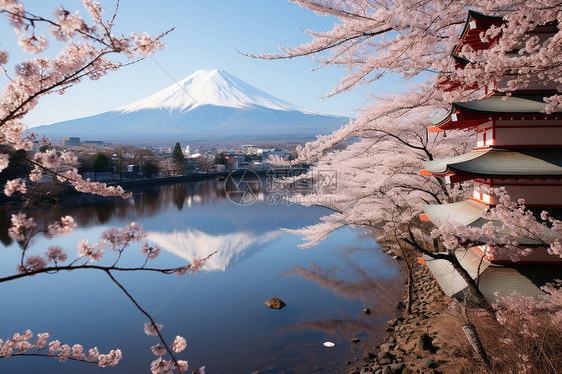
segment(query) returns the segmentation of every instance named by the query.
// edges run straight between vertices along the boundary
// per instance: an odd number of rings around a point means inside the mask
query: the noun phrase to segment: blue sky
[[[118,33],[145,32],[155,35],[174,27],[174,31],[165,38],[166,48],[156,53],[153,60],[149,58],[139,63],[109,74],[98,81],[86,81],[70,89],[65,96],[53,95],[42,98],[39,105],[25,117],[25,122],[31,126],[42,125],[104,112],[123,106],[153,93],[174,83],[169,75],[179,81],[199,69],[223,69],[252,85],[280,98],[306,109],[323,113],[350,116],[365,102],[365,91],[377,89],[382,83],[324,100],[319,99],[331,90],[335,82],[345,73],[337,67],[312,71],[317,65],[309,56],[291,60],[265,61],[252,59],[240,54],[237,50],[254,53],[277,52],[280,45],[294,46],[311,40],[302,30],[322,31],[330,29],[336,19],[332,17],[321,17],[286,0],[161,0],[157,1],[139,0],[122,0],[116,21]],[[50,15],[57,5],[61,4],[68,10],[80,10],[87,17],[80,0],[26,0],[25,5],[28,11],[43,15]],[[0,21],[0,48],[9,50],[12,63],[32,57],[20,51],[15,42],[15,35],[3,17]],[[116,3],[112,1],[101,1],[110,14]],[[385,83],[384,90],[391,90],[396,83]],[[5,84],[5,77],[0,77],[0,83]]]

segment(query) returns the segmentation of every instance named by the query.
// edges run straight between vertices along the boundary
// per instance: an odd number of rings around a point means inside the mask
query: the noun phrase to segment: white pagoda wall
[[[562,145],[562,120],[511,120],[498,120],[494,121],[494,128],[492,133],[488,130],[487,139],[492,136],[495,141],[494,145],[499,146],[558,146]],[[480,131],[485,131],[487,124],[479,126]],[[488,139],[488,143],[492,142]]]
[[[521,198],[525,199],[525,205],[530,206],[536,205],[543,206],[562,206],[562,182],[553,180],[549,181],[535,180],[531,181],[527,180],[510,180],[500,179],[502,180],[493,179],[491,185],[489,180],[486,182],[479,180],[474,180],[473,198],[487,204],[495,204],[498,198],[489,194],[487,190],[491,187],[496,188],[504,187],[513,202]]]

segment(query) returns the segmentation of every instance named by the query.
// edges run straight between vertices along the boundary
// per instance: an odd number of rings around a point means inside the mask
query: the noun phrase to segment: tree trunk
[[[411,314],[412,313],[413,293],[413,284],[414,282],[412,273],[413,269],[411,265],[407,265],[408,269],[408,274],[407,291],[406,310],[407,314]]]
[[[463,279],[466,282],[471,293],[476,299],[477,303],[495,318],[495,312],[493,308],[486,298],[479,289],[476,282],[470,275],[466,269],[461,265],[456,256],[453,254],[448,256],[448,260]]]
[[[474,325],[470,324],[465,324],[462,328],[470,344],[476,353],[479,359],[483,362],[489,367],[489,361],[485,350],[481,342],[475,329]]]
[[[466,309],[466,299],[465,302],[462,306],[462,314],[464,322],[465,323],[462,328],[466,336],[469,343],[472,347],[480,360],[489,368],[490,364],[486,351],[479,338],[478,334],[474,325],[470,323]]]
[[[409,316],[412,312],[413,294],[413,286],[414,282],[413,275],[413,267],[414,263],[410,263],[409,259],[411,256],[402,245],[399,239],[397,237],[396,241],[399,246],[400,252],[405,264],[407,267],[408,276],[407,281],[407,289],[406,308],[406,312]]]
[[[410,232],[411,240],[407,239],[402,240],[411,245],[418,250],[434,259],[442,259],[451,263],[454,268],[465,281],[466,282],[471,293],[475,298],[478,304],[495,318],[496,316],[494,309],[479,289],[476,281],[472,278],[468,272],[460,263],[454,253],[453,254],[433,253],[425,249],[416,243],[412,233]]]

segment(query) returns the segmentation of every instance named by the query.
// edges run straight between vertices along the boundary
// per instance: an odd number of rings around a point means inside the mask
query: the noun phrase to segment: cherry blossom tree
[[[483,96],[484,88],[474,88],[476,83],[503,82],[499,90],[510,91],[525,88],[537,82],[558,84],[558,90],[562,91],[561,17],[562,7],[559,1],[536,1],[478,0],[467,2],[396,0],[289,0],[322,16],[332,16],[338,18],[332,29],[324,32],[306,31],[312,38],[311,42],[292,48],[282,48],[278,54],[248,55],[255,58],[274,59],[289,59],[312,55],[322,68],[336,65],[347,73],[327,96],[335,95],[362,85],[384,84],[391,76],[399,76],[410,87],[404,92],[369,99],[371,103],[358,107],[358,117],[330,135],[322,136],[300,148],[294,163],[312,163],[311,172],[298,178],[311,178],[326,169],[337,170],[337,191],[322,191],[298,199],[312,205],[319,201],[330,201],[325,206],[334,212],[323,217],[319,224],[292,231],[303,236],[303,247],[315,245],[336,229],[346,225],[374,228],[380,240],[394,247],[395,253],[404,250],[401,243],[431,256],[448,260],[466,281],[480,303],[493,313],[492,307],[479,291],[476,283],[456,259],[454,248],[445,254],[435,253],[442,245],[428,235],[433,227],[419,219],[422,205],[459,201],[467,196],[461,188],[471,184],[448,186],[441,179],[419,175],[422,161],[444,158],[466,153],[475,142],[469,132],[429,133],[430,119],[450,108],[450,102],[473,100]],[[501,34],[500,42],[488,50],[476,51],[464,46],[462,54],[472,62],[463,69],[454,69],[453,51],[470,8],[488,15],[502,16],[505,21],[501,26],[494,26],[480,36],[483,41]],[[555,27],[554,35],[544,40],[525,36],[530,31],[545,24]],[[549,97],[546,112],[561,111],[561,94]],[[441,84],[447,79],[458,83],[460,89],[448,91]],[[354,141],[344,149],[336,151],[336,146],[348,140]],[[286,161],[275,159],[276,163],[288,165]],[[507,54],[522,44],[518,52]],[[319,199],[318,195],[332,198]]]
[[[16,0],[0,0],[0,13],[4,15],[13,27],[20,47],[25,51],[37,57],[13,64],[13,72],[8,69],[9,53],[0,47],[0,70],[8,80],[0,98],[0,172],[9,165],[9,152],[19,150],[30,151],[37,140],[37,135],[29,132],[24,121],[25,115],[36,106],[41,97],[54,93],[63,94],[71,87],[87,79],[96,80],[110,72],[139,61],[165,46],[161,40],[170,30],[154,38],[145,33],[118,37],[113,31],[118,6],[109,18],[104,18],[104,8],[96,1],[84,0],[83,4],[90,20],[83,18],[79,12],[71,12],[61,7],[57,7],[51,19],[27,11],[23,3]],[[158,268],[148,266],[149,261],[157,258],[160,249],[144,240],[146,236],[140,226],[133,223],[121,229],[112,228],[105,231],[98,242],[91,244],[85,239],[77,243],[77,251],[74,256],[56,244],[51,246],[44,255],[29,255],[27,249],[33,239],[49,240],[72,232],[76,225],[73,217],[67,216],[40,229],[32,218],[28,218],[23,210],[12,215],[9,236],[21,245],[21,258],[15,274],[1,277],[0,283],[41,274],[53,274],[62,270],[73,271],[92,269],[104,272],[148,320],[144,327],[145,334],[159,338],[159,344],[152,347],[152,352],[159,357],[150,364],[152,373],[184,372],[188,370],[187,361],[177,359],[176,354],[186,349],[186,340],[178,335],[171,344],[167,343],[160,332],[162,328],[115,277],[118,272],[142,271],[181,275],[188,272],[197,273],[206,259],[197,259],[188,265],[172,268]],[[61,362],[68,359],[96,363],[101,367],[114,366],[122,359],[122,351],[117,349],[101,355],[96,347],[85,353],[81,345],[76,344],[71,347],[56,340],[48,341],[53,333],[40,333],[33,339],[34,334],[28,330],[0,342],[0,358],[15,356],[36,356],[57,357]],[[38,181],[44,174],[52,174],[61,182],[68,182],[79,192],[127,198],[132,196],[121,188],[83,179],[77,172],[77,157],[71,152],[58,150],[48,146],[49,139],[39,139],[40,151],[28,153],[27,161],[33,168],[29,177],[31,183]],[[121,254],[134,243],[138,243],[143,261],[136,267],[120,265]],[[20,178],[7,181],[3,191],[6,196],[27,193],[27,184]],[[48,40],[55,40],[66,44],[54,57],[48,57]],[[117,57],[129,58],[129,62],[120,62]],[[112,259],[106,251],[114,255]],[[171,358],[164,358],[167,353]]]

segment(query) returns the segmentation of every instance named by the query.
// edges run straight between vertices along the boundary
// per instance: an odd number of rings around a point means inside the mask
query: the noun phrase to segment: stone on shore
[[[390,369],[392,370],[393,374],[398,374],[402,373],[403,368],[404,370],[405,364],[401,363],[390,364]]]
[[[420,335],[417,342],[417,345],[416,345],[419,350],[430,351],[434,350],[435,348],[432,343],[432,339],[431,338],[428,334],[424,333],[425,334]]]
[[[425,368],[436,368],[437,366],[437,364],[430,358],[425,358],[421,360],[420,365]]]

